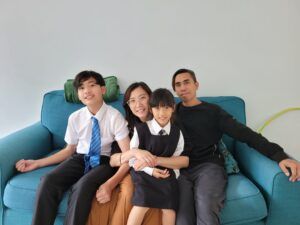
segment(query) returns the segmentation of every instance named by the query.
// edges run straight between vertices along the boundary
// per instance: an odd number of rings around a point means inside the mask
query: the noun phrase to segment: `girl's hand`
[[[162,178],[164,179],[170,176],[170,174],[168,170],[167,169],[163,170],[156,168],[154,168],[152,176],[158,178],[158,179]]]

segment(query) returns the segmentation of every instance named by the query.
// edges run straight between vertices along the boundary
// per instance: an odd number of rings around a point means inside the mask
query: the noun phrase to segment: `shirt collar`
[[[155,134],[159,134],[160,130],[163,129],[164,129],[167,134],[169,135],[171,126],[170,121],[163,127],[160,126],[157,121],[153,118],[150,122],[151,125]]]
[[[87,107],[85,107],[85,117],[87,121],[90,121],[91,117],[95,117],[98,121],[99,122],[101,121],[108,107],[103,101],[103,103],[101,107],[98,112],[94,115],[89,111]]]

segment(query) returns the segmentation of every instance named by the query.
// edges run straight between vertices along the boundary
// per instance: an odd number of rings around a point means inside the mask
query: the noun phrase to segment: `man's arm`
[[[51,165],[57,164],[63,161],[69,157],[74,153],[76,149],[76,145],[67,145],[65,148],[54,154],[45,158],[40,159],[36,160],[30,160],[32,159],[27,160],[23,159],[19,160],[16,164],[16,169],[21,172],[26,172],[34,170],[39,168],[44,167]]]
[[[189,163],[189,157],[185,156],[174,156],[172,157],[157,157],[157,166],[160,166],[172,169],[177,169],[184,168],[188,167]]]
[[[282,147],[275,143],[270,142],[266,138],[242,124],[237,121],[229,114],[223,110],[221,110],[220,117],[220,126],[223,131],[230,136],[237,139],[242,142],[247,144],[251,147],[257,150],[266,156],[279,163],[280,169],[287,175],[285,176],[290,176],[289,180],[293,182],[300,179],[300,163],[297,161],[289,158],[287,154],[284,151]]]
[[[177,169],[184,168],[188,167],[189,163],[189,157],[185,156],[174,156],[170,157],[157,157],[156,159],[155,166],[160,166],[172,169]],[[149,168],[147,163],[144,163],[146,162],[140,160],[136,160],[133,167],[137,171],[141,171],[146,168]]]

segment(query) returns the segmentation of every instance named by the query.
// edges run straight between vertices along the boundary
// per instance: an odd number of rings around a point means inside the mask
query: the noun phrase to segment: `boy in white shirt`
[[[67,145],[64,149],[51,156],[37,160],[21,160],[16,163],[16,168],[21,172],[27,172],[38,168],[60,163],[55,169],[43,177],[39,186],[37,193],[37,197],[32,225],[53,225],[56,217],[58,206],[65,192],[71,187],[71,191],[64,223],[66,225],[85,225],[90,209],[92,200],[97,190],[102,193],[103,201],[109,201],[111,192],[128,170],[128,166],[122,166],[114,176],[114,170],[110,167],[109,163],[111,151],[111,145],[113,141],[117,142],[122,151],[129,150],[129,143],[127,123],[119,111],[110,106],[106,105],[103,101],[103,95],[106,91],[104,78],[99,74],[93,71],[83,71],[76,75],[74,82],[74,86],[82,103],[87,106],[72,113],[69,118],[65,138]]]

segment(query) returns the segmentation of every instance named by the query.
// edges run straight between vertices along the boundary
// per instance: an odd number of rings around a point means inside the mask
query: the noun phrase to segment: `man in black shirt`
[[[188,168],[182,171],[178,180],[179,184],[180,192],[185,194],[180,196],[180,205],[177,214],[176,225],[216,225],[220,224],[219,217],[221,208],[225,199],[225,191],[227,180],[227,175],[224,166],[224,160],[217,150],[218,143],[224,133],[242,142],[246,143],[251,147],[256,149],[260,152],[273,160],[278,162],[281,169],[289,178],[292,182],[300,180],[300,163],[294,160],[290,159],[279,145],[270,142],[265,138],[244,125],[235,120],[232,116],[218,106],[197,99],[196,94],[199,84],[193,71],[186,69],[180,69],[173,74],[172,82],[172,86],[175,91],[182,101],[177,105],[176,112],[176,117],[177,123],[184,132],[185,143],[190,146],[188,154],[190,158],[190,164]],[[290,174],[288,168],[292,171]]]

